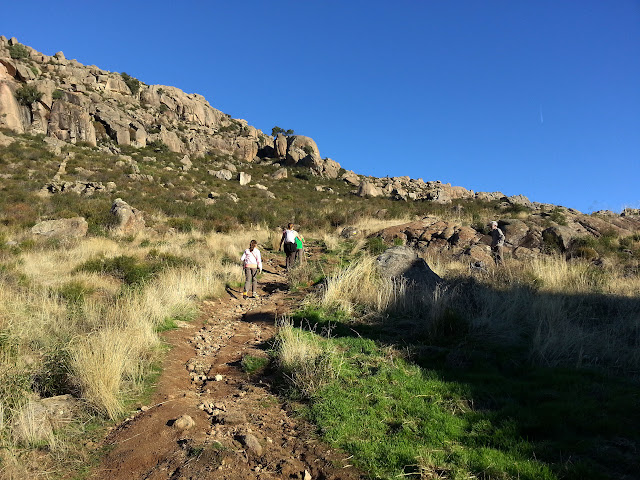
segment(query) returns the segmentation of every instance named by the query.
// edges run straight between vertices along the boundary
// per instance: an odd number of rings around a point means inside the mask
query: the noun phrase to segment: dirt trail
[[[198,322],[180,325],[179,329],[167,333],[165,339],[172,347],[167,356],[152,404],[141,409],[114,429],[103,442],[109,452],[90,478],[94,480],[116,480],[257,479],[346,480],[367,478],[349,464],[349,457],[343,452],[331,449],[313,436],[313,427],[289,415],[278,398],[270,392],[269,378],[252,379],[241,370],[240,362],[245,355],[266,356],[260,346],[275,334],[274,319],[294,307],[301,297],[287,293],[282,260],[266,254],[264,272],[259,284],[261,298],[242,300],[238,292],[228,290],[226,299],[203,303],[204,313]],[[191,417],[196,424],[185,429],[177,419],[185,415]]]

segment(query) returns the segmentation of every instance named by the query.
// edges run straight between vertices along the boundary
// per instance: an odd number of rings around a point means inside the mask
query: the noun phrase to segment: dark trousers
[[[501,265],[503,262],[503,246],[499,245],[495,246],[492,246],[491,248],[496,265]]]
[[[294,265],[295,261],[297,248],[295,243],[286,243],[285,241],[284,246],[284,250],[286,254],[286,270],[290,269]]]

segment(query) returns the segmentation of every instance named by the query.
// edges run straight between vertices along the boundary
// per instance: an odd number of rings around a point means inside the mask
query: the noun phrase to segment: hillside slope
[[[162,225],[177,229],[229,230],[233,224],[266,223],[273,228],[292,220],[306,227],[346,227],[362,216],[415,218],[419,223],[379,234],[388,242],[408,243],[424,249],[468,254],[473,260],[488,260],[486,223],[495,218],[506,232],[508,251],[523,258],[553,251],[595,259],[614,251],[626,259],[637,257],[631,238],[640,231],[639,210],[627,209],[620,215],[605,211],[590,215],[554,205],[532,202],[522,195],[506,196],[499,192],[479,192],[439,182],[406,177],[374,178],[343,170],[337,162],[323,157],[312,138],[278,133],[275,138],[212,107],[204,97],[169,86],[147,85],[134,78],[66,59],[61,51],[50,57],[12,39],[0,38],[0,127],[8,133],[1,136],[3,170],[1,187],[5,193],[5,224],[34,225],[37,221],[72,216],[86,216],[93,234],[111,224],[108,209],[118,196],[145,213],[149,226]],[[34,203],[44,203],[35,214]],[[72,201],[78,194],[84,202]]]

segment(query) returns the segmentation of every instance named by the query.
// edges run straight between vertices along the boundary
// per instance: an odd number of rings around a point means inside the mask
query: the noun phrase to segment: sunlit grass
[[[175,323],[174,319],[189,320],[197,317],[199,301],[224,295],[225,285],[241,278],[240,255],[251,239],[265,242],[269,235],[265,229],[253,228],[234,235],[190,233],[165,236],[151,235],[117,239],[89,238],[68,244],[47,243],[4,256],[0,278],[0,378],[0,445],[3,451],[3,478],[35,478],[40,474],[37,463],[26,462],[25,469],[10,468],[16,455],[27,459],[29,451],[45,447],[51,452],[64,450],[66,441],[77,441],[77,436],[38,430],[30,412],[31,398],[43,392],[65,393],[71,391],[80,397],[86,411],[102,418],[117,419],[126,412],[129,400],[144,391],[146,379],[154,372],[161,350],[158,332]],[[83,428],[78,425],[78,436]]]

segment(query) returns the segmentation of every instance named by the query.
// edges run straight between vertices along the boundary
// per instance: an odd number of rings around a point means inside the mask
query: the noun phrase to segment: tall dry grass
[[[390,219],[381,219],[370,217],[366,217],[360,218],[352,225],[359,231],[362,236],[366,236],[372,233],[394,226],[400,225],[414,221],[415,218],[408,216]]]
[[[476,274],[458,260],[433,256],[428,262],[440,276],[449,281],[430,290],[417,290],[404,282],[381,278],[377,273],[374,258],[364,256],[328,279],[321,296],[311,302],[322,308],[338,309],[355,318],[371,316],[382,318],[387,316],[413,318],[414,329],[409,334],[423,336],[437,342],[446,337],[470,338],[502,345],[526,345],[531,361],[545,365],[598,366],[640,374],[640,294],[628,295],[628,290],[620,288],[621,282],[611,282],[616,276],[615,272],[601,270],[585,262],[569,262],[559,257],[546,257],[527,262],[510,261],[503,267]]]
[[[132,239],[89,238],[66,244],[60,248],[45,245],[14,254],[6,251],[0,256],[0,423],[1,478],[38,478],[38,463],[29,464],[24,470],[16,467],[15,457],[25,458],[30,445],[47,445],[49,450],[60,450],[60,435],[46,433],[30,427],[31,403],[36,402],[41,391],[33,378],[66,378],[62,385],[47,385],[46,389],[72,389],[92,412],[106,418],[117,418],[125,412],[127,399],[140,390],[152,366],[159,358],[159,331],[169,318],[187,319],[196,316],[198,301],[223,295],[227,283],[241,280],[240,256],[251,240],[256,239],[261,244],[268,241],[269,231],[255,227],[229,235],[192,233],[160,237],[143,236]],[[189,259],[188,266],[165,269],[137,288],[129,288],[116,278],[108,275],[78,271],[79,266],[92,259],[132,256],[144,262],[153,249],[153,255],[168,254]],[[59,371],[48,372],[53,363]],[[79,293],[69,297],[69,291]]]
[[[276,357],[280,369],[296,389],[305,397],[312,397],[319,389],[337,376],[340,370],[340,356],[317,336],[294,327],[292,320],[288,317],[281,317],[277,323],[278,327],[275,346]]]
[[[326,284],[319,299],[319,305],[324,308],[341,310],[350,315],[354,314],[356,311],[379,312],[387,308],[395,295],[396,291],[391,280],[382,278],[377,272],[374,258],[370,256],[362,256],[361,258],[353,262],[327,279]]]
[[[141,324],[141,330],[134,328],[104,328],[84,337],[79,338],[70,345],[70,367],[75,380],[81,389],[83,398],[93,409],[110,418],[116,418],[124,412],[122,397],[127,389],[132,390],[143,380],[145,371],[141,358],[147,357],[158,341],[152,330]]]

